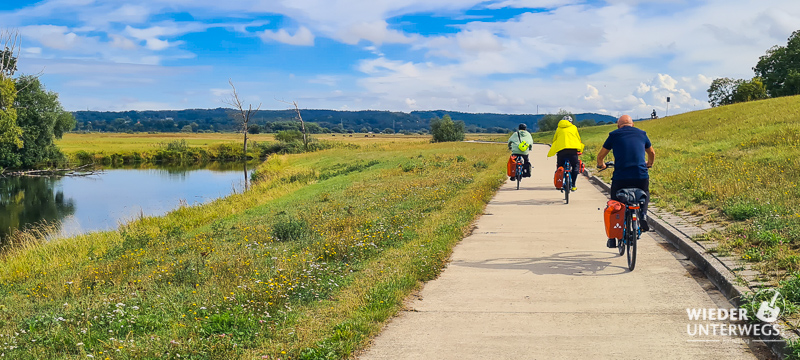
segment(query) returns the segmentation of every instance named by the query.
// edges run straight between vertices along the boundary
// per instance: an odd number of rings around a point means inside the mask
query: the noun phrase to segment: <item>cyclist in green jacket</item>
[[[523,172],[523,177],[531,177],[531,166],[528,155],[533,141],[531,134],[527,130],[526,124],[520,124],[518,127],[518,131],[514,132],[510,137],[508,141],[508,147],[512,152],[512,154],[520,156],[524,159]],[[510,178],[511,182],[516,180],[515,176],[511,176]]]

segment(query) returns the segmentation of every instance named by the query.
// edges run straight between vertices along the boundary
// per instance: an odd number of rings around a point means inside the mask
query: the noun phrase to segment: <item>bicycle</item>
[[[620,256],[624,255],[627,248],[627,261],[629,270],[633,271],[636,264],[637,244],[642,232],[639,223],[639,219],[641,219],[641,206],[645,204],[647,200],[647,196],[642,189],[635,188],[623,188],[618,191],[616,195],[617,200],[625,207],[625,212],[622,239],[618,239],[617,247]],[[607,168],[614,167],[614,161],[605,163]]]
[[[524,172],[524,166],[523,157],[518,155],[515,158],[516,169],[515,170],[516,183],[517,181],[516,189],[519,190],[521,179]]]
[[[572,185],[571,172],[572,172],[571,165],[568,160],[566,160],[563,177],[562,187],[561,191],[565,194],[565,200],[566,204],[569,204],[569,196],[571,189]]]

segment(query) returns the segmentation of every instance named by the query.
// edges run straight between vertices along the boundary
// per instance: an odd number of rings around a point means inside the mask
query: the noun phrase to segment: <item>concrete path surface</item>
[[[686,309],[731,307],[706,279],[693,275],[691,265],[673,253],[665,242],[652,233],[645,234],[640,242],[636,269],[629,273],[625,258],[605,246],[602,214],[607,198],[583,177],[578,180],[578,191],[571,195],[570,204],[564,204],[563,194],[552,187],[555,158],[546,158],[547,146],[537,146],[531,154],[534,176],[523,180],[520,191],[508,181],[489,204],[472,235],[464,239],[455,249],[448,267],[439,278],[426,284],[416,298],[408,303],[407,309],[392,321],[359,358],[363,360],[384,359],[751,359],[771,356],[763,346],[749,344],[741,338],[729,337],[722,341],[689,341],[710,338],[688,336],[686,326],[704,322],[689,322]]]

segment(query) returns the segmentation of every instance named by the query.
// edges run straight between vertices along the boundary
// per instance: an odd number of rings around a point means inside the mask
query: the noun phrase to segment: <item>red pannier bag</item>
[[[625,206],[623,203],[613,200],[608,200],[604,213],[604,221],[607,238],[622,239],[623,235],[625,211]]]
[[[508,161],[507,166],[507,176],[512,177],[512,176],[516,176],[516,159],[517,155],[511,155]]]
[[[564,167],[557,167],[559,168],[555,171],[554,178],[554,184],[556,188],[557,189],[561,190],[563,186],[564,172]]]

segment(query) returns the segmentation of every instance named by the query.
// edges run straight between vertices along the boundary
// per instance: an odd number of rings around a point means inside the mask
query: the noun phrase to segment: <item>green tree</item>
[[[303,135],[301,131],[297,130],[283,130],[277,132],[275,136],[276,140],[287,143],[295,141],[300,141],[303,139]]]
[[[755,77],[749,81],[744,81],[739,84],[735,91],[733,98],[735,103],[765,99],[768,97],[766,88],[760,77]]]
[[[19,89],[14,102],[17,114],[17,124],[22,132],[20,138],[22,142],[22,147],[4,146],[0,152],[0,166],[14,168],[33,168],[48,165],[53,165],[64,162],[65,158],[53,141],[57,138],[61,138],[65,132],[74,128],[76,122],[72,114],[64,110],[59,102],[57,93],[46,90],[37,77],[33,76],[21,76],[14,80],[14,86]]]
[[[18,114],[14,104],[17,94],[16,87],[12,79],[0,74],[0,167],[14,167],[15,164],[10,164],[2,160],[10,156],[23,145],[22,138],[22,130],[18,125]]]
[[[787,46],[775,46],[769,49],[764,56],[761,56],[757,64],[753,69],[757,76],[762,78],[768,94],[773,97],[787,96],[800,94],[800,30],[797,30],[789,37]]]
[[[735,102],[736,91],[739,86],[744,83],[744,80],[727,78],[718,78],[712,81],[711,85],[707,91],[710,105],[714,107],[731,104]]]
[[[555,114],[547,114],[537,122],[538,131],[543,132],[548,131],[552,131],[556,130],[560,121],[566,116],[570,116],[575,121],[575,116],[570,112],[566,110],[561,109]]]
[[[182,133],[192,133],[193,131],[192,126],[190,125],[186,125],[182,127],[181,130]]]
[[[440,142],[463,141],[465,137],[465,123],[462,121],[453,121],[449,115],[445,114],[441,119],[437,118],[432,119],[430,123],[431,134],[433,135],[432,142]]]
[[[385,134],[393,134],[394,132],[394,130],[390,128],[386,128],[383,132]]]

